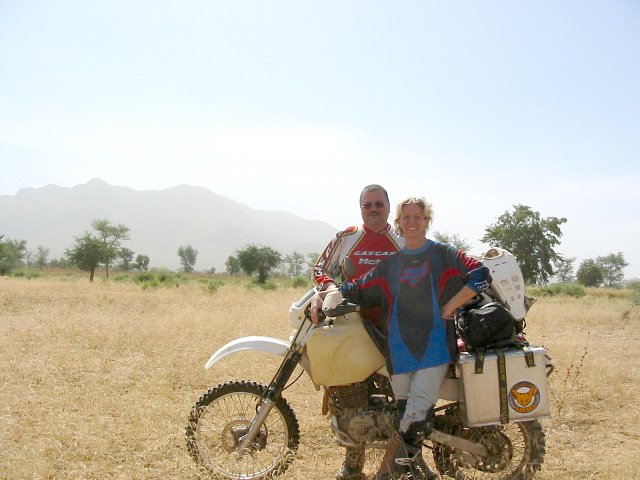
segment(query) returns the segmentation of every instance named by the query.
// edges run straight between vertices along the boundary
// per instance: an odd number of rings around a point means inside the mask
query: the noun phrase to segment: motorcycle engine
[[[333,387],[329,389],[331,398],[330,409],[337,420],[340,430],[345,433],[354,441],[358,443],[371,442],[390,438],[395,429],[395,409],[390,406],[384,395],[371,395],[371,387],[365,382],[340,387]]]
[[[361,443],[388,438],[392,435],[395,429],[394,422],[394,414],[389,411],[380,411],[369,410],[352,415],[348,420],[346,431],[354,441]]]
[[[374,413],[369,411],[368,411],[352,416],[348,421],[346,430],[350,437],[357,442],[366,442],[371,440],[375,435],[377,431],[376,426],[376,421]]]

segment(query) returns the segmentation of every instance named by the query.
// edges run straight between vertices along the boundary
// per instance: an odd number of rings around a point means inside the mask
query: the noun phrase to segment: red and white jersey
[[[329,243],[314,265],[312,273],[312,278],[316,285],[321,286],[330,281],[335,283],[333,278],[340,278],[343,260],[348,257],[355,267],[355,278],[359,277],[366,273],[384,258],[395,253],[404,246],[404,238],[394,231],[389,224],[382,232],[375,232],[364,226],[355,226],[349,227],[337,233],[333,240]]]

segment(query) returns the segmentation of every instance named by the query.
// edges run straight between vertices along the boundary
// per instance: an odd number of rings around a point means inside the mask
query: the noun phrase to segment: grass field
[[[207,388],[226,380],[242,378],[268,382],[278,361],[260,352],[231,356],[208,371],[203,366],[211,353],[228,340],[245,335],[267,335],[286,339],[290,333],[287,318],[288,307],[307,289],[282,287],[267,291],[235,283],[221,286],[212,294],[194,282],[179,286],[143,289],[132,282],[97,281],[90,285],[85,277],[27,278],[0,277],[0,420],[0,479],[196,479],[202,476],[186,452],[184,431],[190,408]],[[640,312],[624,295],[610,294],[579,299],[564,297],[540,298],[528,315],[528,337],[531,342],[548,348],[557,368],[550,380],[553,418],[543,421],[547,436],[547,455],[538,479],[640,479],[640,374],[638,356]],[[283,479],[332,479],[342,460],[343,450],[337,446],[320,411],[322,395],[304,377],[284,394],[298,415],[302,439],[298,456]]]

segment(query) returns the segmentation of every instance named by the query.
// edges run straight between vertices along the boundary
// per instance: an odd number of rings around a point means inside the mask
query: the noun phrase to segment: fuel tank
[[[316,329],[306,343],[307,354],[309,361],[311,379],[316,385],[327,386],[335,386],[346,385],[363,381],[377,371],[384,368],[386,374],[385,359],[369,336],[358,313],[352,313],[345,316],[337,317],[333,325],[324,326]]]

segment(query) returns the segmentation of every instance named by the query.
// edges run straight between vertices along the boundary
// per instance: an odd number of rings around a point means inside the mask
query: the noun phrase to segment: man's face
[[[376,231],[380,231],[386,227],[390,211],[390,206],[383,192],[379,190],[365,192],[360,199],[360,206],[362,218],[365,226],[370,229]]]

